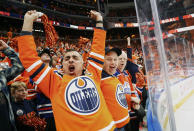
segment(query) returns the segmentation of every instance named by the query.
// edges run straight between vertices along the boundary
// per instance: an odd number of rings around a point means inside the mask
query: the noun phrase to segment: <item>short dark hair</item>
[[[77,52],[77,50],[73,49],[67,49],[65,52],[65,53],[75,51]]]
[[[67,53],[70,52],[74,52],[72,51],[78,52],[78,53],[81,57],[83,59],[81,54],[76,50],[74,49],[68,49],[64,52],[66,53],[64,54],[63,53],[63,57],[61,61],[63,62],[65,54]]]
[[[77,52],[82,56],[77,50],[73,49],[67,49],[65,52],[65,54],[63,56],[67,53],[69,52],[73,52],[73,51]]]
[[[44,48],[43,50],[39,51],[38,56],[40,57],[45,53],[49,55],[51,57],[50,53],[50,49],[48,48]]]

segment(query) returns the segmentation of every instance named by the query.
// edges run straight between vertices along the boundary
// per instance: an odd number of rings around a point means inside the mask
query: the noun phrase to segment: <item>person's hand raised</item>
[[[39,13],[35,10],[30,10],[32,11],[27,11],[24,17],[24,22],[25,20],[31,22],[32,22],[36,20],[39,16]]]
[[[102,13],[96,12],[98,11],[91,10],[90,13],[90,18],[94,19],[96,22],[96,27],[103,27],[103,18],[101,14]]]
[[[90,13],[90,17],[95,20],[98,21],[103,21],[103,17],[102,17],[101,13],[98,12],[94,10],[91,10]]]
[[[27,11],[24,17],[24,21],[22,31],[27,31],[32,32],[33,24],[34,21],[39,17],[43,15],[43,13],[39,12],[38,12],[35,10],[30,10],[32,11]]]
[[[127,37],[127,43],[129,47],[131,44],[131,38],[129,37]]]

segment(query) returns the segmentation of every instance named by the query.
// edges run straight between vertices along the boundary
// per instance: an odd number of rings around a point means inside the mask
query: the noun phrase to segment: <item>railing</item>
[[[113,22],[119,22],[121,20],[124,22],[137,22],[137,17],[135,16],[132,16],[128,17],[106,17],[106,20]]]

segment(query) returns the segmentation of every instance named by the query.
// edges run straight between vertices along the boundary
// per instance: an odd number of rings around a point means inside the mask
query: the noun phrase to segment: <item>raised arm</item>
[[[55,74],[54,73],[51,68],[43,63],[38,56],[37,52],[36,51],[36,47],[33,36],[32,37],[33,22],[38,18],[40,14],[35,11],[29,11],[25,14],[24,19],[24,21],[22,29],[21,35],[18,39],[18,44],[20,59],[30,78],[30,82],[31,80],[39,89],[42,92],[48,97],[50,96],[50,91],[53,86],[54,86],[54,82],[57,77],[52,77],[55,76],[51,74]]]
[[[102,69],[104,62],[105,47],[106,31],[103,30],[103,19],[100,13],[95,11],[91,11],[91,17],[96,20],[96,27],[100,29],[94,29],[93,43],[92,44],[90,54],[89,52],[88,65],[87,70],[95,76],[97,80],[99,80],[101,79],[101,75]]]
[[[1,51],[10,59],[12,67],[11,65],[11,67],[4,70],[7,81],[9,81],[13,79],[22,72],[23,72],[24,69],[19,59],[19,58],[13,49],[12,49],[2,40],[0,40],[0,51]]]
[[[129,61],[132,61],[132,54],[131,41],[130,37],[127,37],[127,56]]]
[[[127,58],[128,58],[127,62],[126,69],[128,72],[128,74],[129,72],[132,77],[132,83],[136,83],[136,80],[135,73],[138,72],[138,66],[132,62],[132,53],[131,42],[130,44],[131,41],[129,36],[127,39],[128,46],[127,49]]]
[[[34,62],[40,63],[41,62],[36,51],[36,47],[33,36],[32,37],[33,23],[39,16],[37,12],[36,14],[36,11],[29,11],[25,14],[24,19],[24,21],[21,34],[21,37],[19,37],[18,42],[18,46],[19,50],[20,58],[25,69],[29,68]]]

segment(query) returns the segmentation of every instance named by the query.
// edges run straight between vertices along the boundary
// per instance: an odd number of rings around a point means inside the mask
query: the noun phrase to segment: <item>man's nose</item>
[[[69,63],[73,63],[74,61],[75,60],[71,57],[69,60]]]
[[[117,61],[113,60],[112,59],[111,64],[115,64],[116,62]]]

